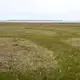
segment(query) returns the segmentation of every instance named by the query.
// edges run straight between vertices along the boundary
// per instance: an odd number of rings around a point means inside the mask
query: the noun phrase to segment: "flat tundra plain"
[[[80,23],[0,23],[0,80],[80,80]]]

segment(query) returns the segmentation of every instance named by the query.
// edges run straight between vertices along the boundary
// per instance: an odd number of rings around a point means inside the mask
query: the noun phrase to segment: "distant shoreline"
[[[1,21],[0,22],[1,23],[80,23],[80,21],[68,21],[56,20],[3,20]]]

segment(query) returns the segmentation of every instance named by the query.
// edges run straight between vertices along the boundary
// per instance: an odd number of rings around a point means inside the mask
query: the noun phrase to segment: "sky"
[[[71,21],[80,21],[80,0],[0,0],[0,20],[8,20],[12,19],[12,20],[16,19],[14,20],[20,20],[18,19],[23,20],[56,20]]]

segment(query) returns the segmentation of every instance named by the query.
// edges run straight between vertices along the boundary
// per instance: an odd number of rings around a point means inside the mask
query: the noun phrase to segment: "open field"
[[[42,23],[0,23],[0,80],[80,80],[80,23]]]

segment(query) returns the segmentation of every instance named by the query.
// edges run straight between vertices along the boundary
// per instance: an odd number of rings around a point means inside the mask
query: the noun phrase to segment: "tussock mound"
[[[17,38],[0,38],[0,72],[13,71],[15,72],[16,71],[24,72],[28,70],[33,70],[35,71],[42,68],[48,69],[51,68],[55,68],[56,64],[56,60],[55,62],[53,52],[50,51],[45,48],[42,47],[34,43],[29,40]]]

